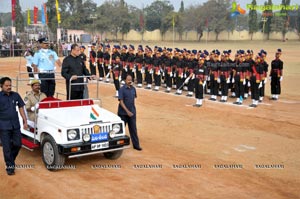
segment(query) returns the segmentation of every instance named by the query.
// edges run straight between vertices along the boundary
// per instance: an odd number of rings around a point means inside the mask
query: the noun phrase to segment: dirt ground
[[[195,99],[162,92],[155,92],[137,88],[138,97],[136,101],[138,131],[143,152],[130,149],[126,150],[121,158],[113,161],[105,159],[102,155],[97,155],[67,160],[66,164],[74,169],[66,169],[55,172],[50,172],[44,167],[41,156],[41,150],[36,150],[32,152],[22,149],[16,161],[18,165],[30,166],[30,169],[18,169],[15,176],[6,176],[2,152],[0,155],[0,199],[14,199],[67,198],[82,198],[91,199],[120,197],[125,198],[167,198],[190,199],[197,198],[201,199],[236,198],[251,199],[255,198],[270,199],[291,199],[300,198],[300,88],[298,84],[300,76],[299,42],[290,41],[286,42],[251,42],[195,43],[164,43],[160,44],[150,43],[151,46],[158,45],[170,47],[178,47],[190,49],[230,49],[234,52],[238,49],[252,49],[256,52],[263,48],[268,52],[268,64],[274,57],[274,53],[278,47],[283,51],[282,59],[284,63],[284,78],[282,84],[282,94],[279,101],[269,101],[270,88],[269,81],[266,86],[266,97],[257,109],[249,108],[250,99],[246,100],[243,106],[234,106],[231,99],[225,104],[209,101],[207,95],[202,108],[194,108]],[[25,73],[25,58],[0,58],[0,76],[17,77],[19,68]],[[103,107],[113,112],[117,111],[118,101],[113,96],[115,92],[112,84],[100,83],[99,90]],[[19,86],[19,92],[24,96],[26,90],[31,90],[24,80]],[[63,81],[57,81],[57,92],[65,93],[65,87]],[[90,94],[94,93],[95,85],[90,85]],[[102,166],[110,166],[118,168],[103,169]],[[27,78],[26,74],[22,74],[22,79]]]

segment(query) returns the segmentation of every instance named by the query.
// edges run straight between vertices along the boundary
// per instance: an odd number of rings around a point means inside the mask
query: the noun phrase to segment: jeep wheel
[[[64,164],[65,160],[65,157],[58,152],[58,148],[55,141],[54,140],[51,136],[47,135],[43,140],[42,145],[42,151],[43,161],[47,169],[51,171],[54,171],[61,168]]]
[[[122,155],[123,151],[124,150],[119,150],[117,151],[104,153],[105,158],[113,160],[117,159]]]

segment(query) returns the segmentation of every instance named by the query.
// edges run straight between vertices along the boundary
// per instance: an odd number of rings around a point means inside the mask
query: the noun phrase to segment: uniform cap
[[[43,38],[38,39],[38,42],[41,43],[49,43],[49,42],[48,38],[45,37]]]
[[[41,84],[40,80],[38,79],[34,79],[30,81],[30,84],[31,86],[35,84]]]
[[[86,49],[85,46],[80,46],[80,48]]]

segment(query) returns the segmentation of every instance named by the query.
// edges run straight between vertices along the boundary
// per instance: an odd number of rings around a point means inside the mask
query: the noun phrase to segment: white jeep
[[[21,126],[22,140],[23,147],[32,150],[41,146],[43,162],[48,170],[56,170],[63,167],[66,157],[71,158],[103,153],[106,158],[111,159],[116,159],[120,157],[124,149],[129,148],[130,142],[130,138],[125,133],[125,126],[123,121],[115,114],[106,110],[95,104],[92,99],[72,100],[65,101],[54,98],[47,98],[39,103],[39,109],[36,117],[36,121],[32,122],[30,130],[25,130]]]

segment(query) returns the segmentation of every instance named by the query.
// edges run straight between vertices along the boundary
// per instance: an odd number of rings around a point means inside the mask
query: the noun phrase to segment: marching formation
[[[97,49],[94,43],[89,52],[89,65],[91,74],[96,75],[98,69],[99,81],[109,82],[112,78],[116,91],[116,96],[127,75],[131,75],[139,88],[146,84],[145,89],[153,89],[153,91],[159,91],[163,82],[167,93],[171,92],[172,88],[176,90],[175,95],[182,95],[182,91],[186,88],[188,97],[195,95],[196,100],[195,107],[202,107],[203,93],[210,94],[209,100],[217,101],[217,96],[221,96],[219,102],[227,102],[228,97],[236,98],[235,105],[242,105],[244,100],[251,96],[252,102],[249,107],[257,107],[259,101],[261,103],[265,95],[265,85],[269,79],[271,82],[271,100],[278,100],[281,90],[281,82],[283,78],[283,63],[280,58],[282,52],[279,48],[275,54],[275,58],[271,63],[271,70],[266,60],[267,53],[264,49],[255,55],[252,50],[238,50],[235,54],[234,60],[230,58],[232,51],[227,49],[222,52],[213,49],[210,53],[206,50],[195,50],[163,48],[155,46],[152,51],[152,47],[139,45],[137,49],[132,45],[127,46],[114,45],[111,51],[111,45],[100,44]],[[81,57],[86,60],[84,53],[85,47],[81,46],[82,52]]]

